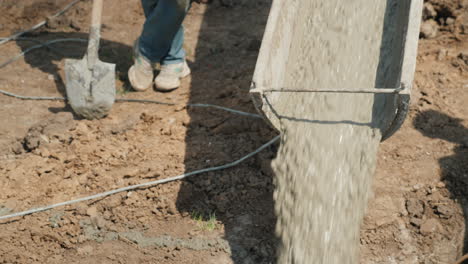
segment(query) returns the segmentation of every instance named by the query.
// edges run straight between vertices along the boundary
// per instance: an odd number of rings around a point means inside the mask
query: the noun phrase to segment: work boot
[[[185,61],[180,63],[174,64],[165,64],[161,65],[161,69],[159,74],[155,79],[155,85],[156,89],[165,92],[173,90],[178,88],[181,84],[180,79],[186,77],[191,73],[190,69]]]
[[[151,87],[153,83],[154,74],[153,73],[153,67],[152,63],[139,52],[138,41],[134,45],[134,63],[128,71],[128,75],[130,83],[134,90],[139,91],[144,91]]]

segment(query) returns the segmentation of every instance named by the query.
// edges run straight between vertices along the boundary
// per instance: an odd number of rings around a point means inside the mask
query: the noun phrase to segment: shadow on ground
[[[183,182],[176,205],[180,211],[203,214],[206,219],[213,215],[225,225],[225,238],[229,243],[232,250],[232,260],[236,263],[274,263],[277,242],[274,231],[276,219],[274,212],[272,175],[270,164],[277,150],[273,147],[234,168],[206,174]],[[270,1],[241,1],[230,7],[222,6],[217,0],[208,6],[201,28],[192,69],[191,86],[189,103],[211,103],[250,112],[256,112],[248,93],[262,37],[269,11]],[[262,120],[204,109],[189,108],[189,114],[191,119],[186,136],[186,151],[185,166],[187,172],[206,167],[224,164],[242,157],[268,141],[275,135]]]
[[[74,32],[69,33],[65,32],[42,32],[33,34],[26,35],[26,38],[17,41],[17,45],[21,48],[23,52],[29,51],[24,56],[24,60],[32,67],[40,70],[53,78],[57,91],[64,97],[66,97],[65,86],[64,73],[60,74],[60,69],[64,67],[59,64],[64,63],[65,59],[82,59],[86,52],[87,46],[87,42],[72,41],[74,42],[60,42],[49,45],[45,47],[28,51],[31,47],[53,40],[64,39],[78,39],[87,40],[89,34]],[[123,82],[123,90],[118,92],[127,92],[130,88],[127,76],[127,72],[132,62],[132,48],[124,44],[104,39],[101,39],[100,55],[100,60],[106,62],[116,64],[116,71],[117,79]],[[68,104],[62,108],[48,108],[52,113],[67,112],[73,112]],[[75,115],[75,119],[81,119],[81,117]]]
[[[53,77],[58,91],[65,97],[65,81],[59,73],[61,68],[59,63],[63,63],[65,59],[82,59],[86,52],[87,46],[87,42],[63,42],[52,44],[47,47],[33,50],[25,54],[24,59],[31,67],[36,68]],[[132,48],[124,44],[104,39],[101,39],[100,52],[100,60],[110,63],[116,64],[116,70],[117,78],[125,83],[125,87],[129,87],[128,84],[127,72],[132,62]],[[17,41],[17,45],[21,48],[23,52],[34,46],[48,41],[60,39],[79,39],[88,40],[88,34],[76,32],[42,32],[28,35],[24,37],[31,37],[36,41],[24,40]]]
[[[454,151],[454,155],[445,157],[440,159],[439,163],[441,170],[442,178],[451,194],[451,198],[459,202],[465,217],[465,226],[468,226],[468,138],[468,128],[463,126],[460,119],[454,118],[444,113],[433,110],[429,110],[418,114],[414,121],[414,126],[424,135],[428,137],[444,140],[456,144]],[[465,230],[463,253],[468,253],[468,230]]]

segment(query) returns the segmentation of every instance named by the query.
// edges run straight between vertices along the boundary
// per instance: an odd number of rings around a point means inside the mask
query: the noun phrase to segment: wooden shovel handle
[[[87,55],[88,69],[91,70],[93,69],[95,64],[98,59],[98,55],[100,39],[101,25],[102,14],[103,6],[103,0],[94,0],[92,10],[92,18],[89,38]]]
[[[92,21],[91,23],[92,27],[96,26],[100,27],[101,26],[101,22],[103,6],[103,0],[95,0],[93,1],[92,14]]]

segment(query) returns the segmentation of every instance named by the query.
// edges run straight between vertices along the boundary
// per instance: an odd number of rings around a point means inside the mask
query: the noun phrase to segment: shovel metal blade
[[[68,101],[75,113],[89,120],[98,119],[106,117],[115,101],[116,92],[115,85],[115,64],[105,63],[101,61],[97,60],[92,69],[89,70],[86,56],[81,60],[66,59],[65,64],[66,92]]]

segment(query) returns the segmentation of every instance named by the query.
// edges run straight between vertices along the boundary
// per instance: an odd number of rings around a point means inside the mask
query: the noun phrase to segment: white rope
[[[4,220],[16,217],[24,216],[32,214],[49,210],[55,208],[82,202],[90,200],[93,200],[109,196],[115,194],[136,189],[145,188],[174,181],[181,180],[188,177],[204,173],[209,172],[227,169],[235,166],[241,163],[247,159],[257,154],[266,148],[273,144],[280,139],[280,136],[277,136],[271,140],[254,151],[239,159],[230,163],[223,165],[199,170],[187,173],[173,177],[130,186],[125,187],[84,197],[77,199],[46,206],[6,215],[0,216],[0,220]]]
[[[32,96],[24,96],[15,94],[7,91],[1,90],[0,89],[0,93],[8,96],[23,100],[63,100],[61,101],[66,100],[65,98],[61,97],[54,97]]]
[[[47,23],[47,20],[44,20],[39,23],[28,29],[17,33],[12,35],[12,36],[4,38],[0,38],[3,40],[0,40],[0,45],[1,45],[7,42],[15,39],[21,36],[26,33],[31,32],[43,26]],[[66,6],[61,10],[55,14],[50,17],[55,18],[60,16],[65,13],[65,12],[76,4],[80,1],[83,1],[81,0],[75,0]]]
[[[212,104],[207,104],[196,103],[192,104],[186,104],[186,106],[205,108],[212,108],[224,111],[254,118],[262,118],[260,115],[246,112]],[[66,101],[66,97],[56,97],[34,96],[26,96],[20,95],[3,90],[0,89],[0,93],[11,97],[23,100],[47,100]],[[117,98],[115,101],[118,102],[123,102],[144,103],[148,103],[164,105],[174,106],[178,104],[173,103],[144,99]]]
[[[214,105],[210,104],[188,104],[188,106],[197,107],[213,108],[217,109],[222,110],[240,115],[256,118],[261,118],[263,117],[257,114],[254,114],[237,110],[221,106]]]
[[[291,89],[287,88],[275,89],[268,89],[256,88],[250,90],[250,93],[307,93],[339,93],[346,94],[344,93],[356,94],[360,93],[365,94],[397,94],[404,90],[403,88],[368,88],[348,90],[340,89]]]
[[[25,50],[21,53],[11,58],[0,64],[0,68],[2,68],[24,56],[27,53],[39,48],[46,47],[53,44],[63,42],[87,42],[87,39],[73,38],[68,38],[66,39],[57,39],[42,43],[31,47]],[[237,114],[250,117],[257,118],[261,118],[261,116],[257,114],[253,114],[217,105],[209,104],[193,103],[195,104],[187,104],[187,106],[205,108],[213,108]],[[26,100],[57,100],[64,101],[67,99],[63,97],[55,97],[33,96],[25,96],[12,93],[4,90],[0,90],[0,93],[9,96],[19,99]],[[118,98],[114,101],[118,102],[139,103],[147,103],[158,104],[162,105],[175,106],[175,103],[165,102],[152,100],[142,99]]]

